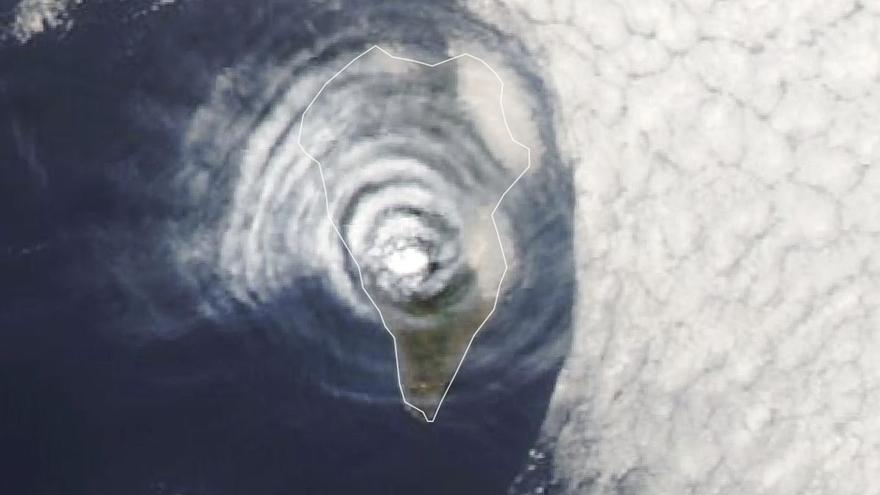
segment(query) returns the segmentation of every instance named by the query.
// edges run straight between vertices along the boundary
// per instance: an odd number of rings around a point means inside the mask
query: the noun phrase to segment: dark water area
[[[0,493],[69,495],[302,494],[486,494],[505,493],[536,439],[563,354],[538,375],[521,375],[515,363],[488,378],[464,365],[435,423],[429,424],[407,412],[399,400],[390,338],[380,327],[340,310],[334,295],[321,279],[303,277],[273,305],[259,309],[231,306],[224,314],[209,317],[199,310],[203,297],[217,287],[185,279],[171,260],[163,226],[182,212],[166,186],[181,159],[181,136],[194,112],[206,101],[218,73],[265,44],[257,31],[265,24],[286,23],[286,51],[312,45],[319,30],[357,21],[368,11],[396,22],[393,11],[376,14],[372,2],[354,2],[345,16],[294,2],[182,2],[143,18],[131,14],[149,4],[96,2],[79,7],[71,32],[45,34],[25,44],[0,46]],[[541,324],[541,336],[567,348],[573,294],[570,216],[544,217],[529,199],[512,195],[530,226],[522,234],[537,251],[548,241],[556,247],[553,263],[531,268],[537,289],[515,292],[508,303],[519,312],[507,315],[503,308],[474,343],[474,356],[486,355],[520,324]],[[352,375],[344,360],[326,348],[326,340],[291,337],[312,332],[343,340],[387,366],[380,382]],[[419,36],[428,45],[445,27],[425,21],[432,29],[401,28],[404,40]],[[369,401],[332,393],[325,383],[346,384],[382,399]],[[542,277],[554,278],[560,296],[546,301],[540,290]],[[453,22],[457,6],[431,3],[443,22]],[[557,195],[564,213],[573,202],[569,188]],[[521,315],[542,313],[534,322]]]

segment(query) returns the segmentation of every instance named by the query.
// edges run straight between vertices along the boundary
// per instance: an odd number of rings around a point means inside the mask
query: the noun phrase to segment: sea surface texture
[[[467,495],[880,495],[880,4],[879,0],[419,0],[400,2],[369,0],[14,0],[0,3],[0,494],[95,495],[457,494]],[[388,57],[388,53],[431,64],[465,53],[475,56],[432,68]],[[451,387],[456,357],[480,327]]]

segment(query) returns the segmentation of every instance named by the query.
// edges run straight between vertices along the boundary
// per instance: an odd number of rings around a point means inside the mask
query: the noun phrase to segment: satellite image
[[[878,0],[0,0],[0,495],[727,495],[880,495],[880,20]]]

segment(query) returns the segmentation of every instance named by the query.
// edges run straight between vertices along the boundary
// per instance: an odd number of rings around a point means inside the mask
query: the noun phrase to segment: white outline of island
[[[494,313],[497,307],[502,285],[508,270],[508,264],[501,237],[495,218],[495,214],[507,194],[531,167],[531,148],[516,139],[511,130],[505,113],[503,104],[504,84],[497,72],[484,60],[465,52],[435,63],[430,63],[394,55],[377,45],[373,45],[350,61],[323,84],[301,115],[297,143],[301,151],[317,165],[324,193],[326,212],[333,228],[357,268],[361,288],[376,310],[384,328],[392,338],[393,343],[398,386],[403,403],[420,413],[429,424],[434,422],[447,395],[477,335]],[[480,63],[493,73],[500,85],[499,100],[502,117],[508,135],[512,142],[526,150],[527,165],[503,192],[492,210],[490,217],[497,237],[504,268],[501,274],[492,308],[474,331],[445,389],[436,406],[433,416],[429,418],[424,411],[407,400],[402,381],[397,339],[386,323],[381,310],[365,287],[360,265],[348,245],[332,217],[327,187],[321,162],[309,153],[302,144],[303,129],[308,112],[327,87],[343,72],[361,58],[376,49],[394,60],[413,63],[432,68],[463,58],[470,58]]]

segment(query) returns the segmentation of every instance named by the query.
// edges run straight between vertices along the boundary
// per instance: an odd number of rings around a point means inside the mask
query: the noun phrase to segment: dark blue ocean
[[[373,323],[343,310],[325,281],[316,276],[297,276],[274,302],[248,307],[222,295],[221,283],[206,271],[182,272],[168,239],[171,224],[177,236],[201,206],[180,199],[172,186],[182,162],[188,125],[209,99],[218,75],[248,59],[280,60],[323,43],[336,32],[346,32],[342,50],[359,50],[376,40],[421,44],[424,50],[443,49],[447,35],[468,36],[499,50],[494,30],[469,17],[460,5],[442,2],[342,2],[342,9],[294,0],[182,1],[146,15],[149,2],[87,2],[72,11],[73,27],[41,34],[22,44],[8,38],[0,48],[0,495],[77,495],[504,494],[523,467],[534,444],[567,347],[573,292],[570,181],[553,150],[552,102],[540,94],[540,77],[529,73],[548,116],[541,124],[548,165],[510,199],[527,274],[473,348],[475,359],[490,355],[509,338],[524,341],[506,365],[490,371],[464,366],[434,424],[410,415],[397,398],[390,337]],[[376,376],[360,377],[321,339],[301,335],[332,335],[345,341],[345,353],[361,350],[382,366]],[[516,364],[550,342],[555,350],[539,372],[526,372]],[[206,301],[222,300],[223,311],[205,311]],[[225,184],[216,184],[217,198],[229,194]],[[533,191],[546,191],[551,204]],[[348,386],[355,394],[333,393]],[[381,398],[359,401],[358,394]]]

